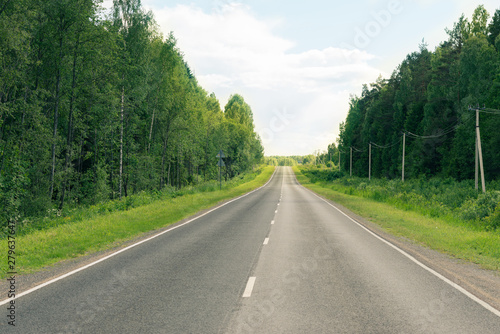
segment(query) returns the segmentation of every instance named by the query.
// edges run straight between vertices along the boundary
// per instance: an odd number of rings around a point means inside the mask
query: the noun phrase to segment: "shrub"
[[[470,199],[464,202],[462,206],[459,209],[459,214],[462,219],[469,220],[481,220],[491,215],[494,211],[500,201],[500,191],[491,191],[486,193],[478,195],[477,199]]]
[[[500,202],[496,207],[494,211],[490,216],[485,219],[487,226],[488,227],[492,229],[496,229],[500,227]]]

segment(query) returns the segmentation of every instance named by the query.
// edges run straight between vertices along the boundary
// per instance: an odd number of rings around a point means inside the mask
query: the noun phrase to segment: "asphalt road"
[[[33,333],[455,333],[499,333],[500,317],[484,307],[367,231],[328,203],[297,184],[291,168],[279,168],[267,186],[188,223],[79,272],[17,299],[16,327],[6,326],[5,317],[0,327],[0,332]]]

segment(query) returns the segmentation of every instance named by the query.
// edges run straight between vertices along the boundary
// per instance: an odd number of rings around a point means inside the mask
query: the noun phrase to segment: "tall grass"
[[[200,211],[211,207],[222,201],[239,196],[264,184],[272,175],[274,166],[260,168],[256,171],[243,175],[224,184],[222,191],[215,182],[204,184],[198,187],[185,188],[180,191],[166,191],[155,196],[148,194],[139,195],[122,201],[112,201],[87,208],[73,211],[73,215],[56,217],[52,221],[49,216],[44,219],[44,224],[35,229],[24,228],[23,233],[16,233],[16,269],[19,274],[30,273],[64,260],[115,247],[146,232],[162,228],[192,215]],[[5,277],[7,271],[7,261],[2,261],[0,265],[0,278]],[[3,254],[7,254],[7,241],[5,237],[1,242],[1,249]]]
[[[161,191],[155,190],[149,192],[143,191],[121,199],[105,201],[95,205],[85,206],[81,205],[72,207],[68,206],[63,210],[53,209],[47,210],[44,216],[25,218],[16,224],[16,235],[19,236],[29,234],[35,231],[48,229],[65,224],[79,222],[115,212],[122,212],[154,203],[158,201],[163,201],[191,194],[213,192],[219,190],[220,185],[218,181],[211,180],[179,189],[168,186]],[[264,166],[260,167],[252,171],[241,174],[227,181],[222,181],[222,190],[227,190],[252,180],[262,173]],[[0,240],[5,239],[8,231],[6,226],[0,232]]]
[[[366,218],[380,226],[388,232],[414,241],[425,246],[450,255],[459,258],[479,264],[487,269],[500,270],[500,229],[497,229],[500,212],[498,205],[498,190],[491,190],[486,194],[476,193],[473,183],[439,179],[406,181],[370,180],[358,178],[340,177],[333,181],[324,181],[328,172],[313,168],[314,172],[310,174],[311,168],[294,167],[297,178],[302,185]],[[488,186],[494,188],[494,183]]]

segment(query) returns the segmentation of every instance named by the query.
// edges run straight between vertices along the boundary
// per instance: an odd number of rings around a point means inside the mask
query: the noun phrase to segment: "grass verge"
[[[389,204],[378,202],[374,200],[345,194],[331,189],[332,185],[326,182],[311,183],[296,165],[293,169],[298,180],[302,185],[324,197],[342,205],[357,214],[375,223],[391,234],[404,237],[430,248],[455,257],[479,264],[484,268],[500,271],[500,233],[496,231],[480,231],[472,226],[450,224],[448,220],[441,218],[431,218],[412,211],[396,208]]]
[[[244,194],[265,184],[274,171],[274,167],[270,166],[265,168],[252,180],[232,188],[185,195],[169,199],[156,201],[150,204],[128,210],[101,215],[88,220],[83,220],[52,227],[16,237],[15,256],[15,268],[18,274],[32,273],[61,261],[100,251],[107,250],[117,246],[144,233],[170,225],[197,213],[201,210],[207,209],[221,202]],[[8,271],[7,260],[0,263],[1,278],[5,278]],[[3,254],[7,254],[7,240],[3,239],[2,244]]]

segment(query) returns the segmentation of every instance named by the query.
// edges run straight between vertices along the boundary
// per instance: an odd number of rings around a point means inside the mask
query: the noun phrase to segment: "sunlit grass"
[[[306,187],[322,196],[346,207],[355,213],[366,218],[375,223],[391,234],[407,238],[432,249],[448,254],[452,256],[479,264],[487,269],[500,270],[500,233],[496,231],[489,231],[479,230],[475,225],[459,224],[454,224],[449,217],[441,218],[434,218],[414,211],[397,208],[390,204],[379,202],[372,199],[350,195],[332,189],[331,183],[311,183],[309,179],[300,172],[300,168],[293,167],[299,182]]]
[[[195,214],[201,210],[207,209],[222,201],[239,196],[265,184],[274,171],[274,167],[266,167],[254,179],[229,189],[215,190],[190,194],[156,201],[150,204],[128,210],[99,215],[93,218],[59,225],[29,233],[16,238],[16,269],[19,274],[31,273],[61,261],[112,248],[117,246],[144,233],[165,227]],[[2,278],[6,277],[7,267],[7,261],[2,261],[0,266]],[[6,240],[2,240],[2,246],[3,254],[7,254]]]

